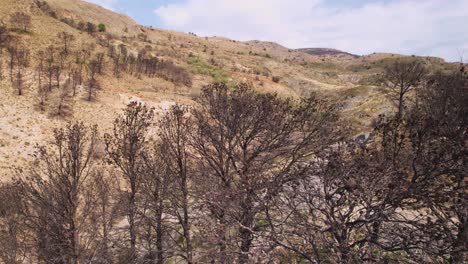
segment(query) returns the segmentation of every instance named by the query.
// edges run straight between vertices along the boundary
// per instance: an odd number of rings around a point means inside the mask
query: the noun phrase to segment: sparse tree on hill
[[[38,82],[38,84],[37,89],[38,89],[37,93],[39,100],[39,106],[41,111],[45,111],[45,103],[47,99],[49,92],[49,91],[46,85],[44,85],[42,81],[43,75],[45,71],[45,62],[46,56],[45,52],[41,50],[37,53],[36,57],[37,61],[36,72],[36,78]]]
[[[405,106],[404,98],[406,94],[417,87],[423,79],[426,73],[426,69],[422,63],[417,61],[411,61],[397,60],[391,65],[385,68],[384,78],[387,83],[392,90],[396,95],[397,102],[398,108],[398,115],[402,116]]]
[[[100,90],[100,86],[99,82],[95,79],[90,79],[87,83],[87,99],[88,101],[92,101],[96,96],[97,91]]]
[[[44,85],[38,87],[37,94],[39,101],[39,107],[41,111],[45,111],[46,102],[49,96],[49,92],[48,88]]]
[[[16,56],[16,81],[15,79],[14,85],[18,91],[18,95],[22,95],[23,94],[24,82],[24,73],[30,62],[30,58],[29,49],[28,49],[24,47],[20,47],[17,51]]]
[[[55,63],[56,59],[55,48],[54,46],[48,46],[45,50],[45,69],[47,74],[48,84],[48,88],[49,92],[52,91],[53,85],[52,86],[55,69]]]
[[[31,20],[31,16],[22,12],[16,12],[10,16],[10,22],[15,29],[20,30],[24,32],[28,32],[32,25]]]
[[[80,84],[80,80],[81,76],[80,73],[79,66],[75,66],[70,69],[70,78],[72,83],[73,95],[74,96],[76,96],[77,90],[78,85]]]
[[[10,79],[13,86],[17,91],[19,96],[23,94],[24,82],[24,74],[25,70],[29,65],[30,60],[29,55],[29,49],[21,45],[17,42],[13,42],[8,48],[10,59]]]
[[[6,47],[8,47],[8,45],[10,38],[9,33],[7,27],[0,23],[0,80],[3,79],[3,52]]]
[[[7,48],[7,50],[9,54],[9,65],[10,79],[11,83],[14,83],[14,69],[16,65],[17,61],[18,49],[18,42],[16,41],[12,41],[12,42]]]
[[[86,29],[87,33],[91,35],[97,32],[97,28],[95,24],[90,22],[87,22],[86,25]]]
[[[0,23],[0,47],[4,47],[3,48],[7,46],[9,38],[10,37],[9,34],[7,27],[2,23]]]
[[[61,32],[57,34],[58,39],[61,41],[62,45],[62,52],[68,55],[70,51],[71,47],[72,44],[75,39],[75,36],[66,32]]]
[[[72,92],[71,81],[70,79],[67,79],[65,83],[61,87],[57,89],[57,91],[55,99],[56,111],[56,115],[61,116],[66,116],[70,114],[71,110],[70,93]]]
[[[103,72],[105,60],[105,54],[103,53],[98,53],[96,54],[96,58],[95,60],[97,64],[97,72],[98,74],[102,74]]]

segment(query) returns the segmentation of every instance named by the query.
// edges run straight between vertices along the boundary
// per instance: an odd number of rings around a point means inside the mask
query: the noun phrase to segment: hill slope
[[[357,133],[367,130],[373,118],[391,108],[391,103],[373,80],[373,76],[381,71],[382,67],[396,58],[391,55],[358,57],[354,55],[328,49],[291,50],[275,43],[256,41],[243,42],[217,37],[200,37],[190,34],[140,26],[130,18],[95,5],[77,0],[1,0],[0,5],[0,16],[4,18],[12,36],[22,45],[30,48],[31,62],[25,74],[26,88],[22,96],[18,96],[8,77],[0,82],[0,97],[4,99],[0,104],[0,171],[29,162],[35,144],[49,138],[53,129],[73,119],[85,121],[92,124],[99,124],[101,130],[109,128],[122,107],[131,100],[142,100],[162,111],[175,102],[191,105],[193,96],[198,94],[202,86],[214,81],[223,81],[233,85],[239,82],[247,82],[260,91],[273,92],[286,96],[296,97],[312,92],[317,92],[340,98],[343,103],[343,119],[351,122]],[[50,46],[59,47],[63,44],[57,35],[60,31],[74,36],[71,50],[76,51],[92,49],[92,57],[105,53],[103,72],[97,77],[101,87],[95,100],[87,101],[87,85],[78,86],[77,96],[66,96],[71,112],[65,116],[54,115],[56,99],[49,97],[45,110],[41,111],[38,105],[37,65],[39,52]],[[154,76],[135,74],[122,74],[116,77],[110,50],[124,48],[132,59],[145,52],[146,56],[170,63],[166,71],[187,72],[190,76],[192,85],[186,85],[167,75],[175,73],[159,72]],[[32,26],[28,33],[14,31],[8,17],[18,11],[31,15]],[[106,25],[106,32],[87,33],[87,23]],[[85,63],[84,78],[89,78],[91,59]],[[4,66],[9,62],[5,51],[1,60]],[[66,82],[68,74],[63,74],[60,82]],[[433,61],[438,65],[445,65],[439,61]],[[4,69],[3,74],[6,78],[8,74]],[[326,57],[316,56],[318,52]],[[68,60],[74,63],[71,55]]]

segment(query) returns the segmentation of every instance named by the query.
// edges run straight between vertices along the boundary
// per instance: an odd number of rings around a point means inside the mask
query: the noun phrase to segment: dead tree
[[[93,176],[86,186],[84,196],[85,204],[87,205],[84,209],[89,216],[87,220],[86,224],[93,227],[85,234],[89,240],[88,245],[90,262],[107,264],[114,263],[114,256],[118,253],[114,251],[115,244],[122,242],[115,236],[118,232],[118,228],[117,224],[122,214],[121,209],[119,193],[120,190],[119,181],[114,173],[114,170],[104,166],[100,166],[93,172]]]
[[[10,79],[11,83],[14,83],[14,69],[16,65],[17,61],[18,49],[18,45],[17,41],[13,41],[8,47],[7,49],[9,54],[9,65]]]
[[[159,135],[161,141],[160,145],[161,157],[163,164],[164,172],[170,180],[171,192],[173,194],[168,197],[171,207],[169,213],[174,215],[181,229],[178,235],[184,242],[176,244],[180,247],[181,255],[188,263],[193,263],[192,223],[191,215],[193,196],[190,187],[191,180],[193,175],[191,170],[193,166],[189,152],[190,138],[190,134],[193,128],[191,121],[188,116],[189,113],[187,108],[182,106],[176,105],[167,113],[159,123],[160,131]]]
[[[105,138],[106,150],[110,163],[119,169],[123,176],[123,178],[130,189],[128,195],[126,213],[129,225],[128,230],[130,242],[130,250],[128,258],[128,262],[134,261],[137,257],[137,213],[137,194],[139,193],[142,178],[143,158],[147,148],[146,144],[149,126],[151,125],[153,117],[153,110],[141,103],[131,102],[124,111],[124,114],[115,120],[113,134],[105,134]]]
[[[421,216],[422,220],[417,223],[411,222],[411,231],[419,233],[418,237],[424,242],[417,245],[427,254],[445,262],[456,263],[461,263],[466,257],[468,231],[468,206],[466,202],[466,163],[465,159],[468,104],[468,80],[461,72],[431,75],[418,94],[417,102],[402,124],[400,133],[408,139],[401,152],[406,154],[408,161],[403,170],[407,171],[409,195],[407,196],[419,202],[414,207],[424,212],[429,209],[430,214]]]
[[[164,154],[157,144],[154,149],[148,148],[148,152],[144,152],[143,161],[144,163],[141,183],[143,201],[140,207],[142,212],[141,235],[141,240],[144,241],[142,245],[146,250],[145,259],[152,262],[160,264],[165,263],[166,255],[166,250],[164,246],[169,244],[163,242],[168,228],[166,222],[168,197],[169,180],[162,158]]]
[[[37,94],[39,101],[39,107],[41,111],[45,111],[46,103],[49,97],[50,92],[46,86],[40,86],[39,88],[38,86]]]
[[[56,64],[55,66],[56,60],[55,47],[53,46],[48,46],[45,51],[45,70],[47,75],[48,83],[48,88],[49,92],[51,92],[53,87],[52,82],[53,84],[53,80]]]
[[[359,263],[365,261],[383,262],[389,260],[384,251],[398,251],[400,246],[399,241],[393,239],[393,233],[383,231],[391,226],[392,221],[397,222],[400,216],[395,209],[401,205],[400,201],[404,197],[405,183],[403,178],[393,173],[392,163],[378,150],[363,150],[359,146],[351,144],[338,147],[332,147],[321,155],[304,165],[309,171],[302,175],[298,175],[294,181],[284,187],[284,192],[271,201],[271,206],[267,207],[266,217],[270,227],[270,239],[277,245],[303,258],[312,263],[330,262],[335,263]]]
[[[80,76],[80,71],[79,67],[81,66],[75,66],[70,69],[70,73],[69,73],[72,84],[73,94],[73,96],[76,96],[77,88],[80,83],[81,75]]]
[[[97,32],[97,28],[96,24],[89,22],[87,22],[86,25],[86,32],[91,35]]]
[[[3,79],[3,53],[5,48],[8,47],[8,42],[9,44],[10,36],[7,27],[2,24],[0,24],[0,80]]]
[[[42,89],[43,84],[42,83],[42,77],[44,74],[44,70],[45,64],[44,66],[45,58],[45,52],[41,50],[37,53],[36,57],[37,61],[36,71],[37,85],[37,86],[39,90]],[[41,100],[40,105],[42,106],[44,105],[44,101]]]
[[[466,246],[467,206],[462,197],[466,186],[464,174],[466,167],[463,162],[464,136],[466,129],[467,97],[465,92],[468,82],[459,72],[446,75],[437,74],[422,83],[414,104],[401,116],[397,112],[381,120],[376,128],[373,141],[364,147],[353,145],[328,150],[323,156],[309,164],[310,171],[286,187],[286,191],[275,200],[276,209],[266,213],[271,230],[270,236],[275,243],[312,262],[336,262],[343,263],[399,261],[460,263],[465,258]],[[399,139],[397,146],[393,143],[395,133]]]
[[[192,142],[200,167],[204,173],[198,187],[205,187],[202,198],[219,228],[218,239],[218,258],[221,263],[229,262],[236,256],[238,263],[248,263],[251,249],[255,242],[255,234],[259,230],[258,217],[264,209],[265,203],[279,193],[284,184],[292,180],[290,172],[300,173],[300,164],[319,151],[321,147],[333,143],[334,136],[332,123],[336,118],[334,107],[315,95],[296,104],[290,100],[284,100],[275,95],[257,93],[245,85],[238,86],[230,92],[225,84],[216,84],[205,87],[201,96],[198,100],[201,108],[193,110],[196,127]],[[234,241],[227,241],[227,232],[235,230]],[[205,186],[202,182],[210,182]]]
[[[77,51],[76,51],[75,57],[76,73],[76,79],[78,84],[81,85],[83,84],[83,74],[84,68],[87,62],[87,55],[85,51],[81,50]]]
[[[18,95],[22,95],[23,94],[24,82],[24,76],[26,68],[28,67],[30,62],[29,51],[27,48],[23,47],[19,47],[17,51],[16,52],[16,64],[15,62],[16,68],[16,73],[15,75],[16,79],[14,83],[14,85],[18,91]]]
[[[411,61],[397,60],[391,65],[385,68],[384,78],[387,83],[392,90],[392,92],[396,94],[397,99],[398,111],[398,115],[402,116],[405,105],[404,99],[406,94],[418,86],[426,73],[426,69],[422,63],[417,61]]]
[[[87,100],[90,101],[94,98],[95,98],[97,90],[101,89],[100,88],[100,85],[96,78],[96,76],[99,72],[102,66],[101,65],[102,61],[98,61],[100,60],[98,59],[94,60],[91,60],[88,66],[89,74],[89,80],[87,83],[88,95]]]
[[[51,114],[56,116],[65,117],[70,115],[72,111],[72,105],[71,98],[70,96],[72,91],[71,82],[68,78],[65,83],[58,89],[54,92],[52,94],[52,103]]]
[[[87,128],[81,123],[69,124],[65,129],[59,129],[54,131],[53,151],[43,147],[38,147],[36,156],[37,162],[30,170],[28,177],[20,178],[19,184],[26,195],[28,206],[28,217],[31,222],[32,231],[36,237],[38,252],[38,259],[50,263],[72,263],[77,264],[84,260],[82,256],[82,241],[81,237],[82,223],[88,216],[83,213],[83,189],[90,177],[94,162],[93,158],[97,136],[97,128]]]
[[[27,255],[27,251],[31,249],[28,246],[28,236],[26,226],[27,220],[24,214],[24,199],[18,187],[12,183],[4,183],[0,185],[0,262],[7,264],[16,264],[28,262]]]
[[[91,60],[88,65],[88,69],[89,77],[91,80],[95,80],[96,78],[96,76],[99,72],[100,65],[99,61],[95,60]]]
[[[96,58],[95,60],[97,64],[97,72],[98,74],[102,74],[103,72],[105,60],[105,54],[103,53],[98,53],[97,55],[96,53]]]
[[[22,95],[24,86],[24,74],[26,69],[29,65],[30,60],[29,57],[29,50],[25,47],[19,44],[18,41],[14,41],[8,48],[10,59],[9,63],[10,71],[10,79],[12,84],[18,92],[18,95]]]
[[[98,81],[96,79],[92,79],[87,82],[87,99],[88,101],[92,101],[95,97],[96,98],[97,91],[100,89],[100,85]]]
[[[61,32],[57,34],[58,39],[61,41],[62,45],[62,52],[68,55],[70,51],[71,47],[72,44],[75,39],[75,36],[66,32]]]
[[[31,16],[22,12],[16,12],[10,16],[10,22],[12,25],[14,29],[19,30],[24,32],[28,32],[32,25],[31,20]]]

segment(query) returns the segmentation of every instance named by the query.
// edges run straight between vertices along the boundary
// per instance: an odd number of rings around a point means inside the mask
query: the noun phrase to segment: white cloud
[[[118,1],[116,0],[85,0],[85,1],[96,4],[108,9],[113,9],[113,5]]]
[[[326,0],[184,0],[180,3],[164,5],[155,10],[164,27],[175,30],[195,32],[207,36],[224,36],[240,40],[248,40],[255,39],[275,41],[291,48],[310,47],[330,47],[360,54],[366,54],[374,52],[390,52],[444,57],[449,60],[458,60],[460,52],[468,46],[468,28],[465,23],[468,19],[468,0],[409,0],[375,1],[360,6],[348,7],[332,7]]]

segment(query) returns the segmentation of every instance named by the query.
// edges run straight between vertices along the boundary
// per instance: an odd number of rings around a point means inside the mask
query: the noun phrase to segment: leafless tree
[[[146,250],[145,259],[152,262],[160,264],[165,263],[166,256],[166,252],[164,240],[167,232],[167,228],[165,222],[166,207],[168,191],[168,183],[169,179],[166,173],[166,169],[161,159],[163,154],[157,145],[153,149],[148,148],[147,152],[143,153],[143,170],[141,184],[142,182],[142,192],[143,200],[141,208],[142,221],[141,238],[144,242],[143,246]]]
[[[82,223],[87,216],[82,214],[83,202],[83,189],[93,169],[93,157],[97,136],[97,128],[87,128],[81,123],[69,124],[65,129],[59,129],[54,131],[53,151],[43,147],[38,147],[36,156],[37,160],[35,165],[31,167],[29,176],[20,178],[18,182],[26,196],[28,207],[27,217],[37,240],[39,262],[52,263],[72,263],[77,264],[82,261],[82,242],[80,233],[83,228]]]
[[[98,81],[95,79],[90,79],[87,83],[87,99],[88,101],[92,101],[96,96],[97,91],[100,89],[100,85]]]
[[[236,254],[238,263],[248,263],[250,251],[255,241],[255,234],[261,230],[258,217],[264,209],[266,201],[277,195],[283,185],[292,179],[290,173],[299,169],[301,163],[308,159],[323,146],[334,142],[331,123],[336,117],[332,106],[314,95],[296,104],[290,100],[284,100],[273,94],[260,94],[245,85],[238,86],[231,93],[225,84],[216,84],[205,87],[199,100],[200,108],[194,111],[196,127],[192,144],[197,154],[202,171],[203,180],[210,183],[205,190],[202,198],[219,226],[218,242],[219,260],[222,264],[231,259],[228,255],[229,251]],[[227,232],[233,228],[237,229],[232,243],[227,241]],[[234,246],[238,243],[239,247]]]
[[[88,258],[92,263],[109,264],[114,263],[116,254],[113,250],[120,241],[117,235],[118,231],[117,224],[122,214],[121,210],[119,193],[120,189],[119,182],[113,170],[101,164],[98,169],[94,170],[92,178],[85,187],[85,192],[84,197],[86,206],[85,210],[89,216],[86,223],[91,228],[88,231],[88,236],[86,248],[88,253]]]
[[[0,262],[7,264],[14,264],[25,263],[27,260],[27,251],[31,249],[28,246],[28,237],[26,229],[26,219],[23,212],[24,208],[23,196],[20,191],[17,185],[13,183],[4,183],[0,185]]]
[[[141,103],[131,102],[124,111],[124,114],[117,119],[114,124],[113,134],[105,134],[106,151],[108,155],[110,163],[117,167],[121,172],[126,183],[130,189],[128,194],[126,212],[127,218],[129,225],[128,229],[130,246],[130,250],[128,258],[129,263],[135,261],[137,257],[137,249],[136,245],[137,241],[137,195],[140,190],[141,181],[143,176],[142,172],[144,168],[144,153],[146,153],[146,145],[149,127],[151,125],[153,117],[153,110]]]
[[[10,57],[10,76],[11,82],[15,88],[18,92],[18,95],[22,95],[24,86],[24,76],[26,68],[28,67],[30,62],[29,53],[29,49],[22,45],[17,41],[13,41],[9,47],[8,46],[8,50]]]
[[[89,34],[93,34],[97,32],[97,28],[96,24],[89,22],[87,22],[86,25],[86,32]]]
[[[69,116],[71,114],[72,108],[72,104],[70,94],[71,96],[72,89],[71,84],[71,80],[67,79],[65,83],[58,89],[53,93],[51,114],[63,117]]]
[[[401,116],[398,109],[393,115],[383,117],[376,129],[373,141],[364,147],[350,145],[327,151],[320,159],[310,163],[310,172],[285,187],[285,192],[277,198],[276,208],[267,214],[271,229],[271,238],[279,245],[312,262],[332,261],[341,263],[402,261],[433,262],[442,261],[454,263],[461,263],[466,251],[466,224],[467,204],[463,197],[466,188],[463,175],[466,165],[462,160],[466,127],[467,97],[464,91],[467,87],[467,79],[458,73],[448,75],[437,74],[421,84],[415,103]],[[395,133],[399,143],[394,144]]]
[[[18,92],[18,96],[23,94],[24,82],[24,77],[26,69],[29,66],[30,62],[30,58],[29,49],[23,46],[20,46],[16,51],[16,64],[15,62],[16,68],[16,72],[15,76],[16,78],[14,84]]]
[[[1,23],[0,24],[0,79],[3,79],[3,53],[5,48],[8,47],[10,36],[7,27]]]
[[[405,180],[393,170],[392,163],[387,161],[380,151],[362,149],[358,146],[352,145],[335,146],[307,164],[309,172],[298,176],[296,180],[284,186],[284,192],[274,200],[271,207],[267,207],[267,221],[270,225],[270,235],[272,240],[281,247],[289,250],[313,263],[331,262],[336,263],[382,262],[393,259],[383,252],[389,252],[403,250],[399,240],[393,240],[393,233],[381,231],[390,227],[392,221],[398,222],[401,216],[397,211],[405,194],[404,187]]]
[[[15,29],[20,30],[24,32],[28,32],[32,25],[31,18],[31,16],[22,12],[16,12],[10,16],[10,22]]]
[[[191,120],[189,118],[189,109],[183,106],[177,105],[172,107],[168,113],[163,117],[159,124],[160,130],[159,136],[161,141],[160,146],[161,155],[164,171],[171,187],[171,195],[167,198],[170,202],[170,211],[168,213],[175,215],[178,223],[182,229],[176,238],[179,242],[181,237],[184,241],[177,243],[180,248],[181,256],[189,263],[193,263],[192,223],[191,218],[192,203],[194,198],[191,192],[190,185],[193,174],[191,170],[193,163],[190,158],[189,147],[190,134],[193,128]]]
[[[75,36],[66,32],[61,32],[57,34],[58,39],[61,41],[62,45],[62,52],[66,54],[69,54],[71,47],[72,44],[75,39]]]
[[[46,98],[47,100],[48,91],[44,85],[42,83],[45,65],[44,66],[45,58],[45,52],[41,50],[37,53],[36,57],[37,61],[36,72],[36,78],[38,82],[38,90],[39,104],[41,111],[44,111],[45,104]]]
[[[428,254],[451,263],[461,263],[466,257],[468,230],[467,232],[468,206],[466,199],[466,176],[467,166],[465,158],[468,104],[468,97],[466,92],[468,88],[468,80],[462,73],[438,74],[431,76],[418,94],[417,103],[403,122],[400,134],[409,140],[403,145],[402,153],[407,153],[408,164],[404,169],[408,173],[410,197],[419,202],[419,206],[414,206],[421,211],[429,210],[430,214],[424,221],[420,221],[412,226],[411,230],[419,231],[424,230],[421,235],[424,242],[421,246]]]
[[[48,83],[48,88],[49,92],[52,91],[53,85],[52,85],[56,64],[56,51],[55,53],[56,48],[53,46],[48,46],[45,50],[44,52],[45,56],[45,70],[47,75]]]
[[[13,41],[12,40],[10,44],[7,48],[7,50],[9,54],[9,65],[10,79],[11,83],[14,83],[14,69],[16,65],[17,62],[18,46],[19,45],[17,40]]]
[[[385,68],[384,78],[387,83],[392,90],[392,92],[396,93],[397,100],[398,110],[399,115],[402,115],[405,105],[404,99],[406,94],[418,86],[426,73],[426,69],[422,63],[418,61],[397,60],[392,64]]]
[[[103,53],[98,53],[97,55],[96,53],[96,58],[95,60],[97,64],[97,72],[98,74],[102,74],[103,72],[105,60],[105,54]]]
[[[77,91],[77,88],[80,83],[81,79],[80,70],[80,66],[77,66],[70,69],[70,77],[72,82],[73,96],[75,96]]]

